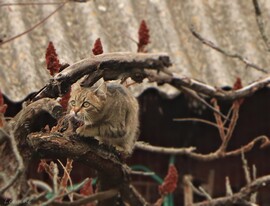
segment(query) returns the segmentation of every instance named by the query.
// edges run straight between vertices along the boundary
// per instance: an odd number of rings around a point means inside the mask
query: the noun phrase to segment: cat
[[[94,137],[103,143],[114,146],[121,153],[126,156],[131,156],[134,146],[139,134],[139,107],[136,99],[127,88],[120,84],[110,82],[110,83],[103,82],[99,87],[82,87],[78,85],[72,89],[68,110],[71,116],[73,116],[78,120],[83,122],[83,125],[76,129],[76,133],[81,136],[90,137]]]

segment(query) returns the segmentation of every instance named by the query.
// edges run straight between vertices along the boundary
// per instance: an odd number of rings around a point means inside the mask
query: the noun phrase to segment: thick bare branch
[[[166,83],[171,85],[181,91],[181,89],[183,86],[191,89],[199,93],[205,94],[206,95],[210,97],[213,97],[219,100],[227,100],[232,101],[238,99],[247,97],[252,95],[257,91],[260,89],[267,87],[267,86],[270,82],[270,76],[268,75],[256,81],[240,89],[236,90],[227,91],[208,85],[204,83],[191,78],[189,78],[185,76],[162,76],[155,73],[156,72],[147,71],[147,75],[149,80],[153,82],[157,82],[160,84]]]
[[[94,139],[89,138],[86,142],[81,140],[76,136],[64,136],[59,133],[33,133],[28,136],[27,140],[32,150],[36,152],[40,157],[45,158],[70,158],[72,157],[74,161],[79,161],[92,168],[94,168],[101,174],[101,177],[106,177],[106,181],[112,181],[114,186],[119,186],[120,193],[123,198],[129,201],[130,205],[144,205],[145,201],[141,201],[144,199],[136,199],[141,197],[134,193],[134,190],[129,189],[131,187],[128,183],[128,167],[120,161],[119,162],[118,157],[113,155],[112,151],[109,150],[110,148],[105,149],[107,145],[100,145],[98,141]],[[113,176],[110,174],[114,174]]]
[[[106,80],[112,80],[119,79],[119,77],[124,76],[130,77],[137,81],[142,81],[143,77],[145,79],[144,68],[159,70],[158,71],[170,66],[171,64],[170,60],[168,55],[163,53],[150,54],[142,53],[107,53],[105,54],[97,55],[80,61],[68,67],[61,72],[54,76],[46,86],[35,96],[35,100],[45,97],[57,97],[66,93],[70,88],[70,86],[85,75],[94,75],[93,82],[88,82],[88,85],[91,86],[100,78],[102,77]],[[100,75],[96,75],[97,72]]]

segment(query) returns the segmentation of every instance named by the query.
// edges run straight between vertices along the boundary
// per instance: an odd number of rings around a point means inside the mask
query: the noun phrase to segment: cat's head
[[[106,96],[107,91],[107,87],[105,83],[103,83],[98,87],[93,87],[89,88],[83,87],[78,86],[78,85],[73,88],[72,89],[71,96],[69,102],[69,106],[68,110],[72,116],[73,116],[79,120],[82,121],[86,124],[92,124],[98,121],[100,114],[101,114],[106,101],[107,95]]]

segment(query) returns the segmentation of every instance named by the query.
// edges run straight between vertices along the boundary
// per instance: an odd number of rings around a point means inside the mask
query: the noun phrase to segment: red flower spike
[[[170,193],[173,193],[177,186],[178,178],[178,172],[175,166],[174,165],[170,165],[168,171],[167,175],[166,176],[163,183],[159,187],[159,192],[162,196],[166,195]]]
[[[41,159],[39,164],[38,167],[37,172],[39,173],[43,173],[41,172],[45,171],[45,165],[47,164],[46,161],[47,160]]]
[[[94,55],[98,55],[103,53],[103,48],[100,38],[96,39],[96,40],[94,44],[94,47],[93,47],[92,51]]]
[[[238,76],[234,84],[233,89],[233,90],[237,90],[242,88],[243,86],[242,87],[242,82],[240,78]]]
[[[70,96],[71,90],[68,92],[63,96],[61,98],[60,102],[59,102],[61,106],[62,106],[65,111],[66,111],[68,106],[68,102],[70,98]]]
[[[45,54],[47,69],[51,72],[49,73],[53,76],[57,73],[58,73],[61,66],[61,64],[59,62],[58,56],[54,47],[53,43],[51,42],[49,42],[46,52],[46,56]]]
[[[4,104],[4,100],[3,95],[0,89],[0,113],[4,114],[6,112],[7,106],[8,105]]]
[[[1,90],[0,92],[0,127],[3,127],[4,125],[5,120],[4,119],[4,115],[6,111],[7,107],[6,103],[5,105],[4,102],[3,96]]]
[[[88,196],[94,193],[94,191],[92,185],[92,178],[90,178],[88,182],[85,184],[84,185],[81,189],[80,192],[81,195]],[[95,206],[95,204],[89,203],[85,205],[83,206]]]
[[[150,42],[149,38],[150,40],[149,30],[145,21],[146,20],[142,20],[139,28],[138,35],[139,41],[137,45],[138,45],[138,47],[137,51],[140,52],[145,52],[145,48]]]
[[[234,84],[233,89],[233,90],[237,90],[243,88],[241,79],[238,77],[237,78]],[[238,107],[239,106],[245,101],[243,100],[245,99],[241,98],[234,101],[238,103]]]

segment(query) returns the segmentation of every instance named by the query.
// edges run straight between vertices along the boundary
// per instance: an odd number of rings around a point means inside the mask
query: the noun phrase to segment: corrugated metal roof
[[[137,51],[137,45],[131,39],[137,39],[137,32],[141,19],[145,20],[150,30],[150,36],[151,43],[148,47],[148,52],[168,52],[174,64],[170,69],[175,75],[185,75],[219,87],[232,85],[236,77],[240,77],[245,84],[255,80],[262,76],[261,72],[248,68],[242,63],[237,60],[229,58],[204,45],[195,38],[188,29],[192,23],[197,31],[224,49],[236,52],[269,71],[270,59],[258,30],[252,1],[240,0],[228,1],[206,0],[142,0],[138,1],[128,0],[100,0],[96,1],[91,0],[83,3],[68,2],[55,14],[31,32],[16,39],[0,46],[0,87],[4,94],[15,101],[22,99],[28,94],[41,88],[50,78],[49,74],[45,67],[45,53],[49,40],[54,43],[61,62],[73,63],[90,55],[93,43],[99,36],[102,40],[104,52]],[[0,6],[0,35],[5,40],[30,28],[54,11],[59,5]],[[270,23],[266,21],[270,16],[270,1],[262,0],[260,2],[266,25],[266,33],[270,28]],[[0,3],[25,3],[31,0],[5,0]],[[135,87],[137,95],[150,84],[143,84]],[[175,90],[167,86],[163,89],[169,94],[175,94]],[[56,0],[33,1],[34,2],[61,2]]]

